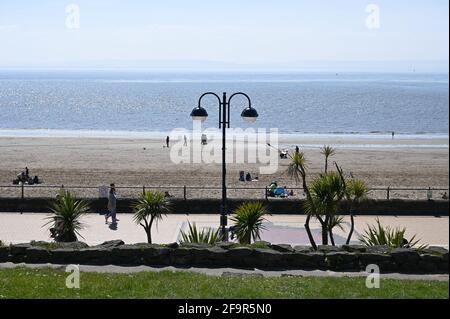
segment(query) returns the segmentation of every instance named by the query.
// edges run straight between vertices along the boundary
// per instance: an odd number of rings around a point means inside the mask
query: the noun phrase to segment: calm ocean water
[[[0,130],[15,129],[94,130],[165,132],[175,128],[193,128],[189,113],[197,104],[199,96],[206,91],[234,93],[240,90],[250,95],[253,105],[261,115],[255,127],[278,128],[283,133],[293,134],[302,133],[367,133],[393,131],[406,134],[449,134],[449,83],[447,74],[395,74],[255,73],[195,73],[115,71],[0,71]],[[246,128],[240,117],[240,112],[246,105],[246,101],[237,97],[232,103],[232,126]],[[205,127],[217,127],[218,111],[215,99],[209,98],[202,103],[210,115]]]

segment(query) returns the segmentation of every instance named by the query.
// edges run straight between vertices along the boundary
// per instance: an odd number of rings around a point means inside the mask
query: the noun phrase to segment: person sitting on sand
[[[251,182],[252,180],[252,178],[250,173],[249,171],[246,175],[246,181]]]

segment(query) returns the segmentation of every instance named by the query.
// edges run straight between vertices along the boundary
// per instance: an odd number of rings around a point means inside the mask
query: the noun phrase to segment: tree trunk
[[[309,225],[310,220],[311,216],[309,215],[308,215],[304,226],[308,236],[310,243],[314,250],[317,250],[317,246],[311,232]]]
[[[333,233],[331,228],[330,227],[329,232],[330,239],[332,246],[335,246],[334,238]]]
[[[326,157],[325,160],[325,176],[327,174],[328,168],[328,157]]]
[[[324,245],[328,245],[328,229],[329,217],[327,216],[324,221],[323,221],[319,219],[320,223],[321,221],[322,231],[322,244]]]
[[[149,229],[146,229],[147,236],[147,240],[149,244],[152,244],[151,229],[152,228],[147,228]]]
[[[350,213],[351,222],[351,226],[350,230],[346,243],[348,245],[350,244],[351,238],[354,231],[354,217],[352,213]]]

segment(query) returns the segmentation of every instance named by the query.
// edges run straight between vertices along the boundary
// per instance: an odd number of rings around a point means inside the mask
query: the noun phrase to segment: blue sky
[[[80,67],[189,65],[203,67],[232,67],[281,68],[320,64],[326,61],[341,65],[366,65],[371,63],[362,61],[378,61],[388,69],[392,66],[444,68],[448,66],[449,45],[448,40],[448,0],[278,0],[236,0],[220,1],[192,0],[188,1],[174,0],[157,1],[149,0],[74,0],[70,1],[50,0],[1,0],[0,5],[0,67],[49,67],[72,66]],[[73,3],[80,7],[80,29],[70,29],[66,27],[66,6]],[[372,3],[378,5],[380,12],[380,29],[369,29],[366,25],[367,16],[366,6]]]

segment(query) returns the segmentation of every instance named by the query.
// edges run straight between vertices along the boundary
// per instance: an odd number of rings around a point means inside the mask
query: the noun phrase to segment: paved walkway
[[[83,221],[86,227],[81,233],[84,238],[79,239],[91,245],[99,244],[108,240],[121,239],[128,243],[146,242],[146,237],[144,230],[133,222],[131,214],[122,214],[118,215],[119,220],[117,229],[112,229],[105,222],[103,216],[91,214],[84,217]],[[42,227],[47,222],[45,214],[38,214],[0,213],[0,240],[7,243],[15,243],[28,242],[32,240],[39,240],[50,241],[48,227]],[[447,247],[449,246],[449,217],[403,217],[383,216],[379,218],[383,224],[393,227],[407,227],[407,238],[417,233],[417,238],[420,238],[422,243]],[[267,217],[265,224],[266,229],[262,234],[262,239],[274,243],[283,243],[295,245],[308,245],[309,241],[304,228],[305,216],[272,215]],[[169,215],[153,229],[152,235],[154,243],[169,243],[177,241],[181,230],[187,229],[187,222],[195,223],[200,227],[217,227],[219,222],[219,215]],[[356,242],[368,224],[375,223],[376,216],[357,216],[355,220],[355,232],[352,240]],[[345,241],[349,224],[349,219],[345,218],[345,232],[335,229],[335,239],[337,244],[341,244]],[[311,224],[312,231],[319,242],[321,230],[317,221]]]
[[[365,272],[344,272],[322,271],[317,270],[313,271],[296,270],[282,271],[264,271],[256,269],[248,270],[229,268],[217,268],[213,269],[205,268],[182,268],[168,267],[156,268],[147,266],[125,267],[109,265],[110,266],[94,266],[80,265],[80,272],[110,273],[127,274],[141,272],[159,272],[163,271],[180,272],[191,272],[198,273],[210,276],[236,276],[243,277],[247,276],[279,277],[289,276],[298,277],[356,277],[364,279],[369,275]],[[449,275],[442,274],[432,275],[421,275],[391,273],[393,274],[381,274],[379,278],[386,279],[409,280],[416,280],[449,281]],[[24,264],[0,263],[0,269],[10,269],[18,267],[26,267],[34,269],[52,268],[65,271],[66,265],[39,264]]]

